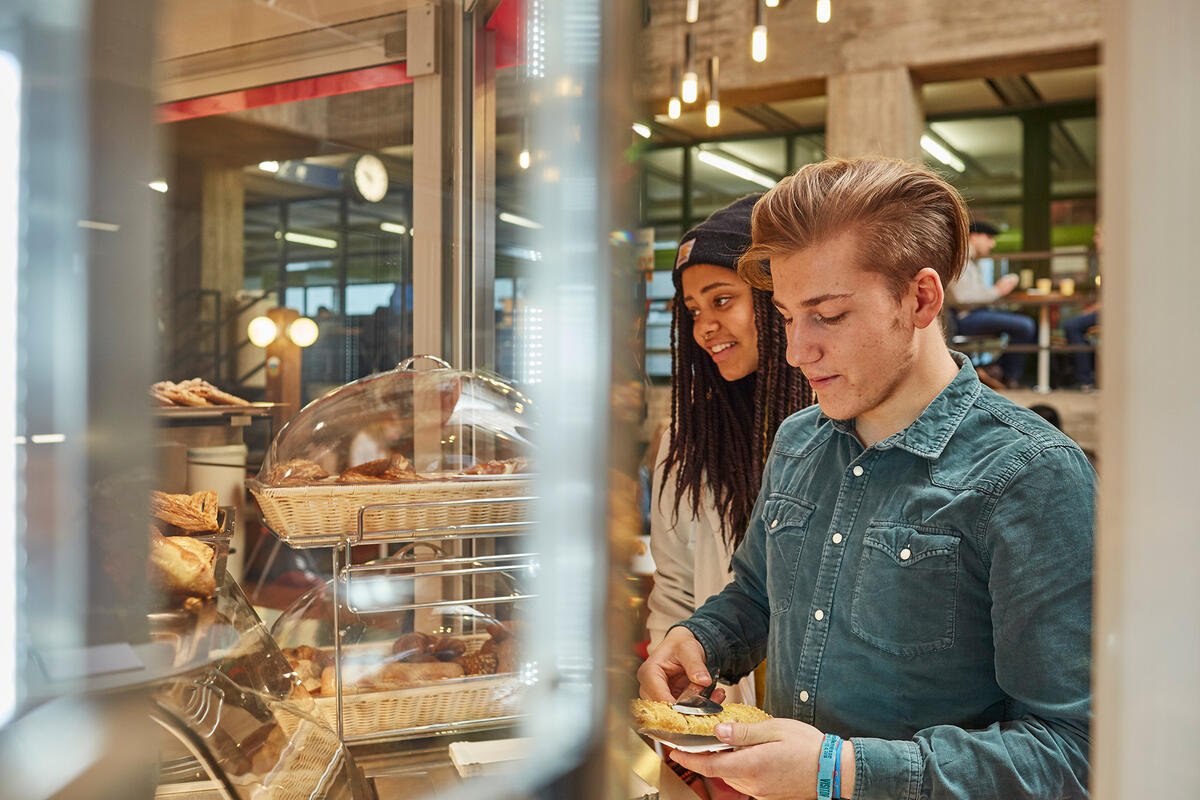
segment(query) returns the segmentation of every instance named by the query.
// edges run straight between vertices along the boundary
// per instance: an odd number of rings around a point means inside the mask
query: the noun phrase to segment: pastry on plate
[[[696,715],[684,714],[674,710],[670,703],[635,699],[632,704],[633,715],[637,727],[666,732],[713,736],[716,724],[723,722],[741,722],[750,723],[761,722],[771,717],[757,707],[737,703],[726,703],[721,714],[711,715]]]

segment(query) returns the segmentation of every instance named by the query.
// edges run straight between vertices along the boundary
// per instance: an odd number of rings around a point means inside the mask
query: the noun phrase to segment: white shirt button
[[[859,477],[863,475],[864,471],[863,466],[855,465],[852,471],[854,476]]]
[[[809,699],[810,695],[806,690],[801,690],[799,697],[802,702],[807,703]]]
[[[832,537],[833,544],[840,544],[843,539],[843,535],[840,533],[834,533]]]
[[[770,523],[770,528],[773,529],[777,528],[779,525],[779,519],[777,518]]]
[[[824,617],[824,613],[822,609],[817,609],[814,613],[814,617],[817,621],[821,621]]]
[[[911,550],[907,548],[903,548],[899,555],[901,561],[908,560],[911,556]]]

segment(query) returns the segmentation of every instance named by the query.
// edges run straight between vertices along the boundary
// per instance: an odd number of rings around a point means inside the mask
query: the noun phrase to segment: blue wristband
[[[817,791],[816,796],[818,800],[832,800],[833,794],[833,776],[835,769],[837,755],[840,751],[841,738],[832,734],[828,734],[823,738],[818,768]]]
[[[841,791],[841,779],[842,743],[839,741],[835,762],[833,777],[833,787],[832,794],[833,798],[840,800],[842,796]]]

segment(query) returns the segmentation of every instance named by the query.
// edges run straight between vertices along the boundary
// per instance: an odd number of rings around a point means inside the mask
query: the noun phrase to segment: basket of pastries
[[[530,442],[534,426],[532,408],[526,396],[496,377],[481,373],[442,369],[419,371],[398,368],[347,384],[310,403],[281,429],[266,453],[260,473],[247,483],[273,533],[296,546],[318,546],[362,535],[524,522],[528,517],[532,487]]]
[[[432,571],[443,565],[448,573],[475,566],[472,560],[433,548],[436,558],[417,558],[411,545],[405,554],[359,566],[365,571],[353,582],[338,581],[339,614],[335,629],[332,581],[322,583],[294,601],[275,621],[270,633],[293,668],[296,699],[314,702],[317,715],[336,728],[338,694],[343,700],[344,735],[351,737],[510,717],[517,714],[531,669],[524,660],[517,598],[529,596],[527,556],[489,556],[483,571],[470,576],[477,598],[464,591],[463,577]],[[334,646],[335,630],[340,630],[340,663]]]

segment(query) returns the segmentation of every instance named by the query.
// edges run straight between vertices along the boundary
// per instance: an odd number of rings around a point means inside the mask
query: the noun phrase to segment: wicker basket
[[[284,541],[304,545],[339,541],[357,536],[360,509],[371,506],[390,506],[383,508],[368,508],[363,514],[363,530],[366,534],[387,532],[450,528],[467,525],[494,525],[527,521],[529,514],[529,501],[533,488],[530,476],[506,477],[461,478],[390,484],[340,485],[328,484],[288,487],[269,487],[256,479],[248,481],[248,486],[258,502],[267,525]]]
[[[484,720],[518,714],[525,684],[515,672],[492,675],[477,675],[431,681],[423,685],[383,691],[367,691],[343,695],[344,733],[347,738],[393,732],[401,733],[410,729],[436,725]],[[337,730],[337,697],[327,696],[301,701],[297,707]],[[391,654],[377,645],[356,645],[345,648],[344,655],[354,661],[365,663],[377,659],[381,665]],[[467,654],[475,653],[490,637],[485,634],[469,634],[458,637],[465,641]],[[277,714],[286,732],[291,733],[297,723]]]
[[[427,726],[483,720],[514,715],[519,711],[524,685],[514,674],[474,676],[440,681],[423,686],[396,690],[348,695],[343,698],[344,736],[349,737],[407,730]],[[336,697],[315,698],[316,707],[322,718],[336,730],[337,722]]]

